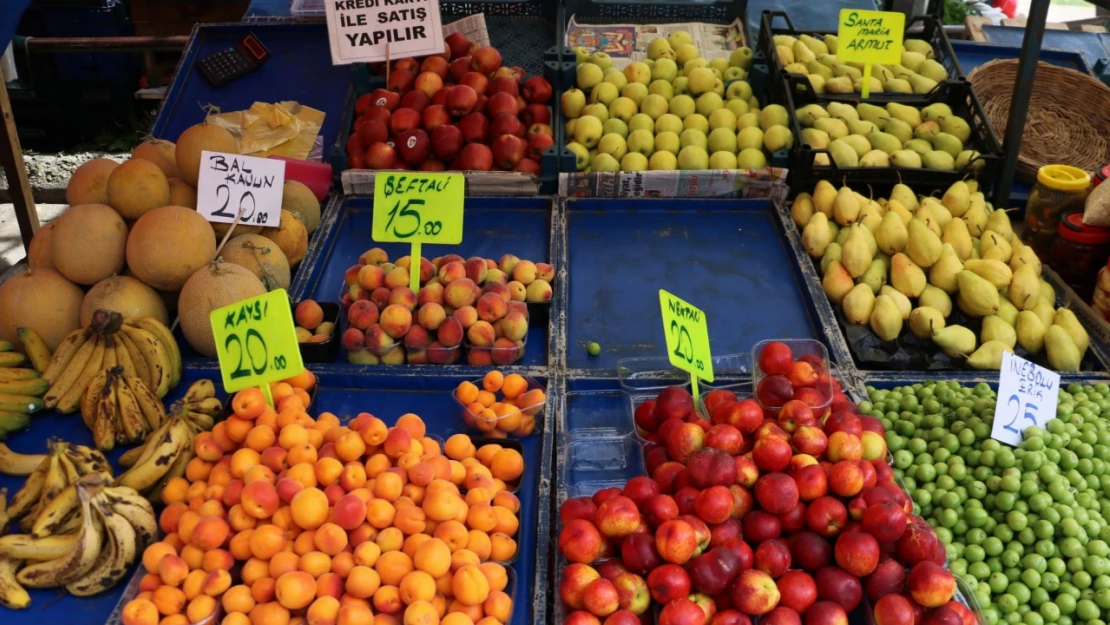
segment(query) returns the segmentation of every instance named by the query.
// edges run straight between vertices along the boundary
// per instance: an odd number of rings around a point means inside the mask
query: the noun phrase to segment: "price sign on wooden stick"
[[[458,245],[462,241],[465,180],[462,174],[391,172],[378,172],[375,177],[372,240],[380,242],[406,242],[412,245],[411,256],[410,287],[414,293],[419,291],[419,272],[422,243]]]
[[[712,357],[710,350],[706,316],[704,312],[665,290],[660,290],[659,293],[664,330],[669,360],[672,365],[690,374],[692,395],[698,400],[698,379],[710,382],[714,380]]]
[[[250,387],[259,387],[272,407],[273,401],[269,383],[299,375],[304,369],[287,293],[284,289],[277,289],[266,294],[214,310],[210,316],[224,387],[230,393]]]
[[[840,61],[862,63],[864,66],[860,89],[862,98],[869,98],[872,64],[897,64],[901,62],[902,46],[905,27],[905,14],[900,12],[888,12],[848,9],[842,9],[839,14],[836,56]]]

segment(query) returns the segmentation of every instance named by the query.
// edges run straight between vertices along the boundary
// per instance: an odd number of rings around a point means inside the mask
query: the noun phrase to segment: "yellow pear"
[[[1016,323],[1019,311],[1008,298],[1005,294],[1000,293],[1000,298],[999,311],[995,314],[1013,327]]]
[[[1040,297],[1051,304],[1055,304],[1056,298],[1055,291],[1051,284],[1042,278],[1040,281],[1041,287],[1039,293]]]
[[[1031,265],[1024,265],[1013,272],[1013,276],[1008,289],[1008,299],[1018,308],[1022,310],[1032,310],[1040,300],[1039,296],[1041,288],[1040,277]]]
[[[937,199],[931,197],[923,198],[922,204],[928,206],[942,230],[953,219],[951,212]]]
[[[918,297],[926,285],[926,277],[922,269],[918,266],[905,254],[900,253],[893,256],[891,260],[891,284],[898,290],[908,297]]]
[[[989,213],[986,228],[988,231],[992,231],[1002,236],[1005,240],[1010,241],[1014,240],[1012,225],[1006,210],[994,210]]]
[[[858,195],[846,186],[842,186],[838,191],[835,199],[833,203],[833,217],[836,222],[842,226],[847,226],[855,222],[858,218],[861,207]]]
[[[908,226],[907,254],[919,267],[926,268],[930,267],[939,259],[942,246],[939,236],[918,219],[914,219]]]
[[[897,306],[901,314],[901,318],[904,320],[908,318],[912,310],[912,304],[909,299],[903,294],[889,285],[883,285],[880,289],[879,294],[891,298]]]
[[[890,255],[903,251],[907,244],[908,238],[908,232],[900,217],[893,211],[889,210],[883,217],[879,227],[875,234],[876,241],[880,250]]]
[[[853,278],[857,278],[863,275],[873,260],[873,255],[863,232],[865,228],[858,224],[853,224],[848,228],[849,234],[842,245],[841,262]]]
[[[952,302],[950,296],[942,290],[932,285],[929,285],[924,288],[919,296],[918,301],[919,305],[933,308],[941,312],[944,318],[950,317],[952,310]]]
[[[860,284],[865,284],[877,295],[882,287],[885,283],[888,274],[889,262],[888,258],[875,258],[859,280]]]
[[[944,315],[939,311],[933,308],[926,306],[919,306],[912,311],[909,318],[909,326],[914,335],[921,339],[928,339],[932,337],[934,331],[943,329],[946,324]]]
[[[1012,351],[1017,341],[1017,335],[1014,327],[996,315],[990,315],[983,318],[980,334],[980,339],[983,344],[992,341],[999,341],[1007,345]]]
[[[1033,307],[1032,312],[1038,316],[1047,327],[1053,324],[1055,312],[1055,307],[1042,298],[1038,298],[1039,300],[1037,304]]]
[[[828,245],[820,261],[820,270],[822,275],[824,275],[829,265],[834,261],[839,261],[841,257],[842,249],[838,243],[833,242]]]
[[[882,207],[876,202],[870,200],[862,205],[857,222],[869,231],[873,233],[877,230],[882,221],[883,213]]]
[[[918,199],[910,187],[901,183],[897,183],[892,189],[890,196],[890,200],[896,200],[905,208],[909,210],[915,210],[918,206]]]
[[[829,228],[829,223],[827,217],[822,213],[816,213],[810,220],[803,230],[802,237],[803,245],[812,258],[820,258],[832,239],[832,234]]]
[[[985,230],[988,218],[986,207],[982,200],[977,202],[973,199],[969,208],[960,218],[967,224],[968,230],[972,237],[980,237]]]
[[[981,256],[985,259],[995,259],[1005,263],[1009,261],[1012,254],[1012,247],[1002,236],[997,233],[990,231],[986,231],[981,238],[981,245],[980,250]]]
[[[950,212],[953,217],[960,217],[967,211],[970,206],[970,192],[967,183],[961,180],[953,183],[945,193],[941,200],[943,204]]]
[[[1052,369],[1062,372],[1079,371],[1081,366],[1082,354],[1065,329],[1057,325],[1051,325],[1045,335],[1044,344],[1048,362]]]
[[[1018,344],[1027,351],[1034,354],[1041,352],[1043,348],[1045,335],[1047,327],[1041,319],[1033,311],[1021,311],[1017,317],[1015,328]]]
[[[989,282],[997,289],[1002,289],[1008,286],[1012,282],[1013,273],[1010,268],[1004,262],[994,259],[973,259],[968,261],[963,265],[966,269],[975,273]]]
[[[994,286],[984,279],[971,271],[963,270],[958,275],[958,282],[959,294],[957,298],[957,304],[962,311],[974,317],[983,317],[996,313],[999,308],[999,296],[998,291]]]
[[[948,293],[956,293],[959,287],[957,277],[964,267],[957,256],[951,244],[943,244],[941,250],[940,257],[929,270],[929,283]]]
[[[1009,351],[1013,348],[1000,341],[986,341],[967,358],[968,365],[976,369],[985,370],[997,370],[1001,369],[1003,355],[1005,351]]]
[[[889,295],[881,295],[875,299],[872,312],[869,319],[870,328],[882,341],[891,341],[897,338],[901,332],[903,317],[895,301]]]
[[[933,208],[931,205],[923,203],[917,210],[914,216],[916,220],[923,223],[933,232],[939,237],[943,231],[939,219],[935,216]]]
[[[845,296],[842,302],[842,307],[845,318],[850,324],[861,325],[867,323],[873,310],[875,302],[875,295],[867,285],[858,284]]]
[[[1012,244],[1013,250],[1009,264],[1012,270],[1016,271],[1020,266],[1028,264],[1034,266],[1038,276],[1042,274],[1042,264],[1032,247],[1021,243],[1017,237],[1014,237]]]
[[[1070,309],[1065,308],[1061,308],[1056,311],[1053,320],[1053,325],[1063,328],[1067,333],[1079,351],[1081,356],[1086,353],[1089,346],[1089,336],[1075,315]]]
[[[945,226],[942,236],[942,243],[951,244],[956,252],[958,258],[962,261],[966,261],[971,257],[974,246],[965,222],[961,219],[953,219]]]
[[[907,207],[896,198],[893,197],[887,201],[887,211],[894,213],[898,216],[904,225],[907,225],[912,220],[913,215]]]
[[[832,211],[833,203],[837,195],[837,190],[832,184],[825,180],[821,180],[815,186],[812,195],[812,199],[816,210],[824,214],[828,217],[832,217]]]
[[[970,329],[959,325],[949,325],[940,329],[934,329],[932,339],[947,355],[954,358],[967,356],[975,351],[977,342],[975,335]]]
[[[842,302],[845,297],[855,286],[854,281],[847,271],[839,261],[833,261],[829,266],[822,281],[822,287],[830,301],[834,304],[838,304]]]
[[[803,228],[808,224],[809,220],[816,211],[812,196],[807,193],[800,193],[795,199],[791,207],[791,215],[798,228]]]

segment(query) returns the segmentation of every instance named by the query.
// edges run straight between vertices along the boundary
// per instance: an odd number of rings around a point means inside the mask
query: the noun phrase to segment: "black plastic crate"
[[[775,103],[783,103],[787,76],[805,77],[800,74],[791,74],[786,72],[775,49],[774,35],[786,35],[797,37],[804,34],[818,37],[837,34],[836,30],[820,31],[800,31],[796,29],[785,11],[763,11],[761,15],[761,26],[756,50],[769,67],[772,82],[771,97]],[[932,49],[935,60],[945,67],[948,73],[948,80],[957,80],[965,78],[956,56],[940,22],[931,16],[917,16],[908,20],[905,27],[904,40],[914,39],[927,41]],[[933,91],[929,94],[909,94],[889,92],[871,92],[869,101],[878,102],[914,100],[949,87],[948,81],[940,81]],[[830,94],[816,94],[819,101],[851,101],[859,99],[859,93]],[[786,26],[775,26],[784,21]]]
[[[798,120],[797,109],[810,104],[827,105],[820,100],[805,76],[788,75],[785,103],[796,139],[790,166],[792,195],[805,191],[810,191],[818,180],[832,180],[852,187],[870,185],[879,186],[892,185],[900,181],[915,189],[945,189],[956,181],[971,178],[977,179],[984,191],[989,190],[1002,164],[1002,152],[999,141],[970,83],[963,79],[950,81],[945,89],[898,102],[919,109],[937,102],[947,103],[955,114],[966,120],[971,127],[971,135],[964,148],[979,151],[984,165],[982,171],[975,173],[970,164],[962,170],[948,171],[920,168],[876,167],[840,168],[832,160],[829,150],[812,147],[801,142],[801,125]],[[829,159],[829,166],[815,165],[815,156],[825,154]],[[848,102],[857,103],[863,101],[856,98]]]

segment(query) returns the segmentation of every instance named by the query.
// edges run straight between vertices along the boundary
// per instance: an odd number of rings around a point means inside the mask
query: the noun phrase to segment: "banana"
[[[27,566],[18,572],[16,579],[24,586],[30,588],[46,588],[63,586],[86,575],[92,568],[96,561],[104,544],[104,531],[102,523],[96,516],[91,507],[90,500],[92,496],[83,486],[78,491],[81,502],[81,511],[83,522],[76,546],[63,556]]]
[[[110,481],[112,477],[111,465],[100,451],[81,445],[74,445],[70,444],[65,449],[66,456],[74,465],[82,477],[97,474],[101,475]]]
[[[14,367],[10,368],[0,368],[0,380],[18,380],[37,379],[41,377],[41,374],[36,370],[28,368],[19,368]]]
[[[208,379],[203,379],[195,382],[191,385],[184,395],[183,400],[186,404],[197,404],[205,400],[215,398],[215,386],[212,380]]]
[[[26,395],[39,397],[43,395],[49,389],[49,384],[46,380],[39,378],[34,379],[18,380],[0,380],[0,393]]]
[[[6,352],[11,351],[15,349],[15,345],[11,342],[6,340],[0,340],[0,352]]]
[[[158,429],[166,420],[166,412],[162,402],[149,386],[139,378],[125,376],[124,380],[134,396],[150,430]]]
[[[126,337],[123,333],[118,333],[114,336],[115,340],[116,363],[122,368],[125,376],[137,377],[139,375],[127,344]]]
[[[144,444],[133,448],[123,453],[118,461],[121,467],[126,469],[133,466],[145,450],[145,442]]]
[[[0,443],[0,473],[13,476],[27,476],[34,472],[48,457],[44,454],[21,454],[13,451],[5,443]]]
[[[35,538],[43,538],[57,533],[57,528],[64,524],[72,513],[78,508],[79,502],[76,484],[70,484],[56,497],[49,501],[42,508],[34,521],[30,534]]]
[[[127,324],[144,329],[156,336],[169,354],[173,367],[170,385],[175,386],[180,380],[183,370],[183,362],[179,347],[170,329],[159,321],[151,317],[141,317],[136,319],[126,320]]]
[[[149,458],[133,467],[119,477],[116,482],[117,485],[130,487],[137,491],[142,492],[154,485],[164,476],[181,455],[191,451],[192,435],[184,421],[178,418],[171,421],[170,426],[158,441]]]
[[[127,333],[120,331],[117,336],[126,348],[127,354],[127,359],[131,362],[134,376],[150,385],[152,373],[147,360],[142,349],[137,344]]]
[[[21,488],[9,502],[7,510],[12,519],[21,517],[31,510],[34,505],[40,500],[47,470],[50,466],[50,457],[44,457],[43,461],[30,475]]]
[[[53,560],[64,556],[76,548],[82,537],[78,534],[57,534],[43,538],[36,538],[28,534],[13,534],[0,538],[0,556],[14,559],[44,561]]]
[[[67,477],[61,461],[59,452],[52,449],[50,457],[51,462],[44,479],[42,494],[40,501],[43,506],[54,499],[67,487],[68,483]]]
[[[41,397],[19,394],[0,393],[0,411],[24,414],[33,414],[42,410],[45,406],[45,400]]]
[[[214,418],[220,415],[224,408],[223,403],[218,398],[208,398],[196,403],[186,403],[191,412],[199,412],[210,416]]]
[[[79,579],[66,584],[66,591],[75,596],[91,596],[111,588],[125,576],[137,555],[137,547],[136,532],[130,523],[121,515],[114,512],[102,494],[96,501],[95,511],[105,529],[106,541],[99,556],[89,572]]]
[[[214,427],[215,423],[214,418],[207,414],[195,412],[191,410],[187,412],[187,416],[190,422],[200,431],[209,431]]]
[[[23,346],[24,351],[30,360],[33,367],[41,373],[48,367],[51,359],[51,353],[45,342],[39,334],[32,329],[22,327],[17,329],[16,334],[18,339]]]
[[[132,525],[138,539],[140,548],[144,548],[155,540],[159,532],[157,518],[150,502],[132,489],[123,487],[106,488],[104,494],[111,503],[113,511],[122,516]]]
[[[11,519],[7,509],[7,488],[5,487],[0,488],[0,536],[6,534],[11,524]]]
[[[170,480],[184,476],[188,463],[194,458],[195,454],[190,444],[189,448],[185,449],[177,457],[169,469],[155,485],[143,492],[147,499],[151,504],[158,505],[164,504],[161,493]]]
[[[106,383],[99,393],[92,431],[94,442],[97,448],[103,451],[109,451],[114,448],[117,436],[117,429],[118,409],[115,395],[110,383]]]
[[[65,474],[68,484],[74,484],[81,478],[81,473],[71,459],[64,453],[59,454],[59,461]]]
[[[104,369],[112,369],[116,367],[118,363],[117,359],[115,346],[118,341],[115,335],[108,335],[104,337],[105,343],[105,352],[103,362],[101,366]]]
[[[167,419],[156,430],[146,437],[142,445],[130,451],[139,451],[136,455],[132,457],[130,465],[132,467],[145,462],[155,454],[168,431],[174,420]],[[121,458],[121,466],[123,465]]]
[[[119,424],[122,428],[123,433],[129,443],[141,441],[149,431],[148,424],[135,396],[123,379],[121,375],[115,375],[113,381],[113,388],[117,398],[119,417]]]
[[[79,410],[83,420],[87,427],[92,431],[95,420],[97,405],[102,388],[108,383],[108,377],[109,371],[105,369],[99,372],[90,382],[82,395]]]
[[[7,351],[3,352],[0,352],[0,367],[17,367],[24,364],[27,360],[25,356],[17,352]]]
[[[22,560],[4,557],[0,559],[0,604],[10,609],[26,609],[30,604],[31,600],[29,594],[16,580],[16,573],[23,564]]]
[[[59,395],[55,407],[59,412],[66,414],[74,412],[78,407],[81,396],[88,384],[103,367],[104,355],[106,347],[106,343],[103,336],[98,336],[95,344],[94,351],[86,365],[72,386],[63,394]]]
[[[42,376],[51,383],[51,388],[44,397],[47,401],[47,407],[55,407],[58,400],[70,390],[75,384],[88,364],[97,348],[97,338],[90,333],[89,339],[84,342],[73,356],[71,360],[60,369],[55,377],[47,377],[54,365]]]
[[[173,373],[173,366],[169,352],[156,335],[142,328],[123,326],[120,331],[130,338],[141,351],[146,360],[150,375],[149,381],[152,388],[160,399],[167,394],[171,385]]]
[[[55,351],[48,368],[43,372],[42,377],[55,385],[62,383],[65,372],[69,370],[70,365],[74,365],[77,369],[73,376],[77,375],[92,352],[93,345],[89,345],[89,340],[92,335],[92,331],[86,328],[73,331],[66,337]]]

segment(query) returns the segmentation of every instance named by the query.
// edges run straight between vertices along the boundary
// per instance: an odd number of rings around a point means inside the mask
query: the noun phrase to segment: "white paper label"
[[[1023,359],[1007,351],[1003,355],[999,386],[991,436],[998,441],[1017,447],[1023,439],[1022,432],[1027,428],[1033,426],[1045,427],[1048,422],[1056,417],[1060,379],[1060,375]]]
[[[232,223],[241,210],[240,224],[277,228],[280,224],[285,166],[285,162],[281,160],[203,151],[198,186],[198,212],[211,222]]]
[[[333,65],[361,62],[379,62],[387,60],[387,44],[389,45],[388,58],[392,60],[408,57],[420,57],[444,52],[444,38],[438,0],[325,0],[326,15]]]

